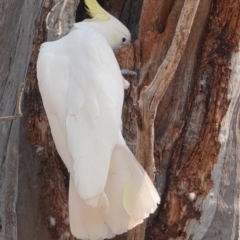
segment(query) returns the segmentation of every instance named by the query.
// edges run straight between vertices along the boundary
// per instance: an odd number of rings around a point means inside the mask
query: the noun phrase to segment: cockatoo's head
[[[131,35],[128,29],[117,19],[104,10],[98,3],[96,0],[85,0],[85,3],[87,7],[87,10],[91,17],[94,17],[90,21],[97,31],[98,31],[105,37],[112,49],[116,49],[120,48],[125,44],[130,42],[131,40]]]

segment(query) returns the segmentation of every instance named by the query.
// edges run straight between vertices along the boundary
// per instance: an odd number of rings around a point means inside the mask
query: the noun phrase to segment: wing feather
[[[111,153],[117,141],[118,132],[121,122],[121,112],[123,100],[123,86],[121,73],[119,67],[112,50],[104,38],[99,34],[95,32],[88,33],[83,40],[82,36],[83,32],[81,30],[72,31],[69,35],[69,61],[71,64],[71,73],[69,86],[66,102],[67,119],[66,124],[68,144],[69,149],[74,161],[74,179],[79,195],[86,200],[94,197],[102,193],[105,187],[110,164]],[[84,95],[84,101],[78,101],[79,93]]]
[[[109,169],[111,153],[116,144],[118,132],[121,124],[121,113],[123,101],[123,85],[122,76],[117,62],[112,50],[105,39],[98,33],[92,29],[85,23],[75,24],[75,27],[68,35],[57,41],[43,44],[39,55],[38,64],[38,77],[40,90],[51,127],[52,132],[57,149],[73,178],[75,182],[76,188],[80,197],[86,200],[91,199],[103,193]]]

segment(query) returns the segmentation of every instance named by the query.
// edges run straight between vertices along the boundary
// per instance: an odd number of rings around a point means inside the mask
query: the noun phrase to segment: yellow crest
[[[90,16],[94,18],[97,18],[101,20],[106,20],[110,19],[110,18],[108,14],[99,4],[96,0],[84,0],[87,7],[87,10]]]

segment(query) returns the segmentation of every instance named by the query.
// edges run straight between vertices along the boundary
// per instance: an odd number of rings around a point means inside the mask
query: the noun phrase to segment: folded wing
[[[83,32],[74,30],[68,36],[69,45],[68,53],[69,61],[71,64],[69,84],[66,100],[66,113],[67,111],[66,123],[68,146],[71,154],[74,160],[73,174],[78,193],[82,199],[88,200],[102,194],[106,184],[112,151],[117,141],[118,131],[121,124],[121,113],[123,101],[123,83],[121,73],[119,67],[112,50],[104,38],[100,34],[92,32],[87,38],[89,42],[82,38]],[[93,206],[97,204],[90,201]]]

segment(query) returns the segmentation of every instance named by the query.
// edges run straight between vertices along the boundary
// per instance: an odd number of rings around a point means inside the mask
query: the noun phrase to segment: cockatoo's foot
[[[133,71],[126,69],[121,69],[122,76],[123,75],[128,75],[133,76],[137,76],[137,73],[134,71]]]
[[[121,69],[122,76],[123,75],[128,75],[136,77],[137,75],[137,73],[133,71],[126,69]],[[130,85],[130,84],[127,80],[123,78],[124,89],[128,89]]]

